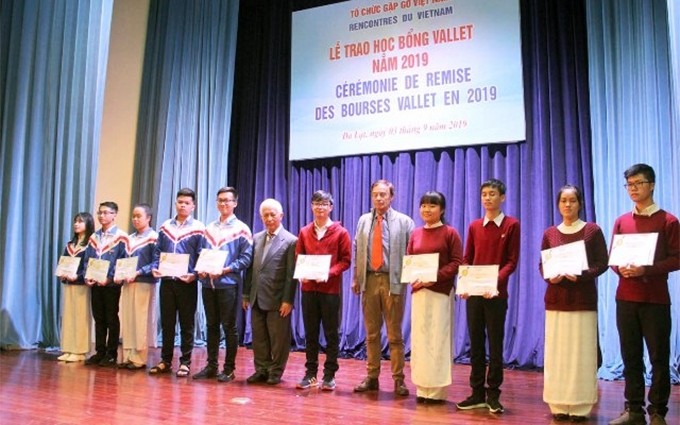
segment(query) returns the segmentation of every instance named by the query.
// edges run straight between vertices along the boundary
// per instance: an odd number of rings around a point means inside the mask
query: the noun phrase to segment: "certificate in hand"
[[[494,295],[498,294],[497,286],[498,278],[499,265],[480,265],[476,266],[470,265],[459,265],[456,294],[467,294],[471,296],[482,296],[487,293]]]
[[[559,246],[541,251],[541,257],[544,279],[549,279],[559,275],[571,274],[570,275],[580,276],[582,271],[588,269],[588,263],[584,240],[580,240],[575,242]]]
[[[221,274],[227,259],[228,253],[227,251],[204,248],[201,251],[195,267],[196,272],[203,272],[211,274]]]
[[[160,256],[159,269],[158,269],[162,276],[169,277],[179,277],[188,274],[189,260],[189,254],[180,254],[163,252]]]
[[[297,257],[296,265],[293,278],[301,280],[308,280],[327,281],[329,273],[331,259],[331,255],[302,255],[302,254]]]
[[[429,254],[405,255],[402,264],[401,283],[411,283],[417,280],[424,282],[436,282],[439,265],[439,253],[433,253]]]
[[[114,281],[118,282],[119,281],[125,280],[136,277],[137,273],[138,257],[134,257],[126,258],[122,258],[117,260],[114,274]]]
[[[93,280],[97,282],[105,282],[107,281],[110,262],[106,260],[90,258],[87,265],[87,271],[86,269],[85,279]]]
[[[81,257],[61,256],[55,272],[56,277],[62,277],[76,275],[79,266],[82,258]]]
[[[640,266],[653,265],[657,241],[658,237],[658,233],[637,233],[633,234],[615,234],[613,240],[609,260],[609,265],[621,267],[631,265]]]

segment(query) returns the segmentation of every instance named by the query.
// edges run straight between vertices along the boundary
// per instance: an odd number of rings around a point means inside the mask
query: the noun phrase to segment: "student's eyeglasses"
[[[313,202],[312,205],[314,208],[325,207],[323,208],[331,206],[329,202]]]
[[[96,214],[97,216],[113,214],[116,212],[112,211],[97,211]]]
[[[649,183],[651,183],[648,181],[636,181],[638,182],[627,183],[622,186],[626,189],[630,189],[634,188],[637,189],[643,186],[644,184]]]

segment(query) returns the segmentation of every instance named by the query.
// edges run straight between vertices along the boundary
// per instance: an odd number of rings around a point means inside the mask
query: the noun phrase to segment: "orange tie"
[[[375,271],[379,270],[383,263],[383,256],[382,233],[382,227],[383,215],[376,215],[377,221],[374,227],[373,232],[373,238],[371,248],[371,268]]]

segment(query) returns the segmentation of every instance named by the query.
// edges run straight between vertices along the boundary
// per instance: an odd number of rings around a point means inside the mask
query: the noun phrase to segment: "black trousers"
[[[645,368],[643,357],[644,343],[646,343],[651,367],[651,386],[648,393],[649,406],[647,408],[648,413],[659,413],[662,417],[667,413],[671,387],[670,378],[670,344],[671,324],[670,305],[632,302],[617,300],[616,314],[622,359],[624,366],[625,389],[624,393],[628,408],[635,412],[642,412],[645,405],[645,385],[644,376]]]
[[[316,376],[318,369],[318,355],[320,346],[319,341],[320,329],[322,325],[326,341],[326,359],[324,365],[324,377],[334,377],[339,367],[338,363],[339,341],[339,329],[340,319],[339,315],[340,301],[339,295],[314,292],[302,292],[302,312],[305,329],[306,351],[306,371],[308,375]]]
[[[466,311],[467,323],[471,346],[470,351],[471,368],[470,383],[474,396],[478,398],[498,398],[501,392],[500,387],[503,381],[503,347],[505,324],[508,303],[506,299],[497,298],[486,299],[480,296],[472,296],[467,299]],[[489,357],[488,374],[486,367],[486,341],[488,335]]]
[[[121,289],[121,285],[112,285],[102,286],[94,285],[91,290],[91,305],[93,317],[95,321],[95,343],[96,353],[101,356],[105,355],[116,358],[120,335],[120,323],[118,314]]]
[[[175,338],[175,328],[179,317],[181,344],[181,352],[180,363],[190,365],[194,341],[195,317],[198,295],[196,282],[188,283],[173,279],[162,279],[159,292],[162,333],[162,344],[161,357],[164,362],[171,363],[173,358]]]
[[[226,288],[202,288],[202,296],[206,318],[208,365],[217,368],[221,332],[219,331],[223,328],[226,340],[226,351],[224,367],[225,373],[229,373],[235,370],[235,361],[238,345],[238,334],[236,322],[238,307],[237,301],[238,289],[237,285],[231,285]]]

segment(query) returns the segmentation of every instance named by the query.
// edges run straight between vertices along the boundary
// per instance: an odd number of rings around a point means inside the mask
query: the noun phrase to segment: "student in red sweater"
[[[628,194],[634,205],[633,211],[623,214],[614,223],[613,234],[648,233],[658,233],[653,265],[647,266],[629,265],[625,267],[611,267],[620,276],[616,296],[617,309],[616,313],[622,359],[624,364],[625,392],[625,409],[619,418],[611,421],[609,425],[645,424],[644,401],[645,388],[644,377],[643,347],[646,342],[651,365],[652,382],[648,395],[649,404],[647,408],[651,424],[657,425],[664,424],[670,392],[670,364],[671,305],[668,287],[668,273],[680,270],[680,228],[678,219],[654,203],[655,175],[653,168],[646,164],[635,164],[624,172]]]
[[[505,201],[506,185],[501,181],[494,178],[483,183],[480,190],[482,204],[485,210],[485,216],[472,222],[469,226],[464,257],[464,264],[475,265],[499,265],[497,294],[488,293],[483,296],[470,296],[462,294],[462,298],[467,300],[466,317],[471,346],[470,351],[471,370],[470,381],[472,395],[462,402],[457,403],[457,407],[462,410],[481,408],[488,408],[491,413],[501,413],[505,410],[499,400],[503,378],[503,346],[505,322],[508,304],[508,292],[507,288],[509,276],[517,267],[520,249],[520,228],[518,220],[502,213],[501,204]],[[485,347],[486,335],[489,341],[489,366],[487,375]]]
[[[321,390],[330,391],[335,389],[335,374],[338,370],[339,330],[340,289],[342,285],[342,273],[351,266],[351,242],[349,232],[338,222],[333,222],[330,218],[330,213],[333,209],[333,198],[330,193],[320,190],[313,193],[311,204],[314,220],[300,230],[295,253],[307,255],[331,255],[330,268],[327,281],[301,279],[301,301],[306,343],[306,375],[297,385],[297,389],[306,389],[318,385],[316,377],[318,370],[319,337],[320,325],[323,326],[326,343],[326,355]]]
[[[545,299],[545,350],[543,399],[548,405],[555,421],[585,422],[598,398],[597,370],[598,366],[597,307],[597,277],[607,270],[608,256],[604,235],[597,224],[580,220],[579,215],[584,203],[582,192],[577,186],[565,185],[558,191],[557,205],[563,221],[558,225],[549,227],[544,233],[541,248],[545,250],[580,241],[584,242],[587,265],[578,275],[567,273],[547,276]],[[544,272],[542,262],[538,267],[543,276]]]

